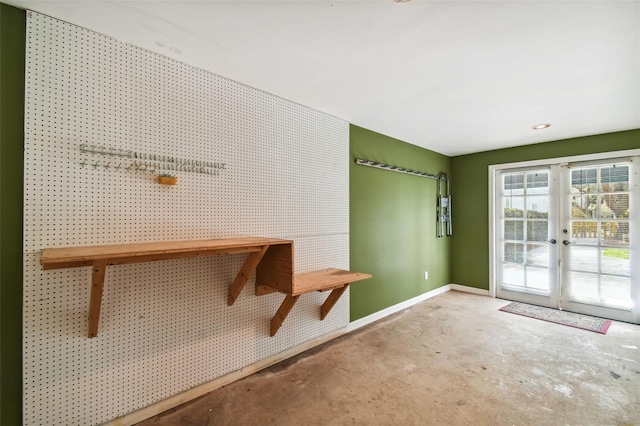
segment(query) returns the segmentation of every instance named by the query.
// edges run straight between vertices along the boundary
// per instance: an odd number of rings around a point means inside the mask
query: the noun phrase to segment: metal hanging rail
[[[431,179],[437,180],[436,232],[438,238],[453,236],[451,212],[452,203],[451,203],[450,180],[445,172],[436,175],[395,166],[357,158],[355,164],[371,167],[398,172]]]
[[[447,175],[443,173],[439,175],[435,175],[428,173],[413,170],[391,165],[389,165],[373,161],[356,158],[358,159],[355,160],[356,164],[371,167],[403,173],[421,177],[423,177],[440,181],[448,181]]]

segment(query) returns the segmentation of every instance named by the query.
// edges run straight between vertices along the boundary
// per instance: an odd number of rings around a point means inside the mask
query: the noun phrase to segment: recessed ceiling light
[[[548,128],[552,125],[551,124],[545,123],[543,124],[539,124],[532,127],[533,130],[539,130]]]

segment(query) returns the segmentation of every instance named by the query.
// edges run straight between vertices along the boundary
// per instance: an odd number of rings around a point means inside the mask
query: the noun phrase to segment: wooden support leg
[[[349,284],[347,284],[342,287],[333,289],[321,307],[321,320],[323,320],[328,314],[345,291],[348,288]]]
[[[245,285],[247,281],[256,268],[269,247],[268,245],[265,245],[260,252],[253,252],[249,254],[244,264],[236,277],[229,290],[228,301],[229,306],[233,305],[233,304]]]
[[[261,285],[256,285],[255,291],[255,295],[258,296],[269,294],[276,292],[278,292],[279,291],[275,289],[267,286]]]
[[[294,296],[290,295],[286,295],[286,296],[274,317],[273,317],[271,321],[271,325],[270,336],[274,336],[277,332],[282,324],[297,301],[299,297],[299,295]]]
[[[97,260],[93,262],[92,283],[91,288],[89,310],[89,316],[88,337],[91,338],[96,337],[99,323],[102,296],[107,264],[107,260]]]

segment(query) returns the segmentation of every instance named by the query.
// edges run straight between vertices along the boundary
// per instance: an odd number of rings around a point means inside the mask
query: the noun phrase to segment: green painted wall
[[[370,273],[374,278],[351,285],[350,295],[351,321],[358,319],[446,284],[450,283],[449,264],[450,238],[436,238],[436,181],[429,179],[356,165],[355,158],[362,158],[435,174],[442,172],[450,174],[450,158],[440,154],[352,125],[350,129],[350,266],[352,270]],[[424,271],[429,271],[429,280],[424,280]],[[451,189],[455,197],[456,186]]]
[[[22,409],[22,273],[23,246],[22,242],[23,202],[24,81],[25,35],[25,12],[0,3],[0,400],[0,425],[21,425]]]
[[[452,239],[452,253],[451,264],[452,282],[484,289],[489,289],[488,182],[488,165],[586,154],[640,148],[640,130],[627,131],[517,147],[460,156],[452,158],[452,170],[454,187],[453,212],[454,235]]]
[[[371,273],[374,278],[351,285],[351,321],[355,320],[452,282],[488,290],[488,165],[495,164],[636,148],[640,148],[640,130],[587,137],[479,153],[451,158],[356,126],[350,125],[350,246],[351,270]],[[22,248],[24,77],[25,12],[0,3],[0,334],[0,377],[0,425],[21,424],[22,411]],[[435,235],[436,181],[355,165],[354,158],[363,158],[436,174],[444,171],[452,177],[454,237],[438,239]],[[424,271],[429,271],[429,281],[424,281]]]

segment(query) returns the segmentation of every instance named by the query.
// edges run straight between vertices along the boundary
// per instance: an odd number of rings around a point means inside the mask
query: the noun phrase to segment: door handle
[[[557,241],[555,239],[551,239],[547,241],[552,244],[556,244]]]
[[[574,242],[571,242],[567,240],[563,240],[562,244],[563,243],[566,247],[567,246],[573,243]]]

